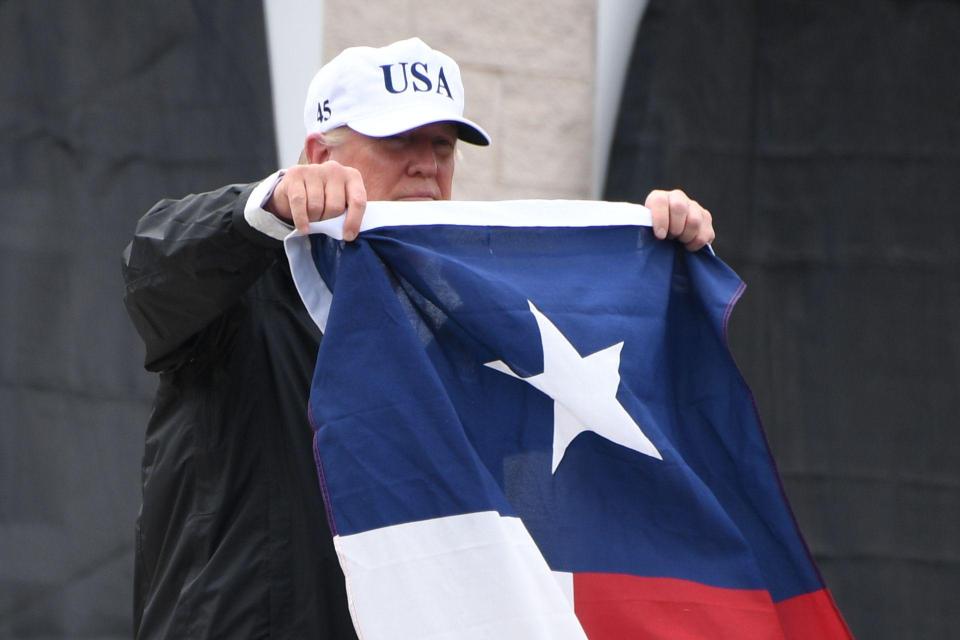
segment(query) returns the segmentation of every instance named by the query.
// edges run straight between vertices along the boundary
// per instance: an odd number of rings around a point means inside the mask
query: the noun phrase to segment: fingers
[[[344,224],[344,239],[350,241],[358,234],[366,203],[366,193],[360,173],[355,169],[344,166],[334,161],[328,161],[320,164],[298,165],[287,170],[265,208],[279,217],[292,223],[297,230],[304,234],[308,232],[310,222],[336,217],[348,211]]]
[[[650,210],[654,234],[659,239],[672,238],[682,243],[690,251],[696,251],[715,240],[712,216],[707,210],[681,190],[677,189],[668,192],[663,190],[654,190],[646,197],[645,206]]]
[[[287,200],[287,208],[290,213],[290,217],[295,227],[302,233],[306,233],[310,221],[307,206],[306,184],[297,176],[291,176],[289,180],[286,174],[281,184],[286,183],[285,193]]]
[[[347,181],[345,190],[346,198],[347,213],[343,228],[344,239],[348,241],[354,240],[359,232],[367,200],[365,188],[363,181],[358,171],[354,171],[354,175],[350,176]]]
[[[645,206],[650,210],[651,214],[653,231],[656,237],[661,240],[666,239],[668,233],[669,211],[669,196],[668,192],[661,190],[655,190],[650,192],[645,201]]]
[[[346,175],[338,174],[329,176],[325,185],[325,201],[321,216],[317,219],[325,219],[338,216],[344,213],[346,206],[346,198],[345,187],[347,179]],[[343,170],[348,170],[345,166]]]
[[[702,221],[699,225],[697,232],[688,241],[681,240],[688,251],[697,251],[714,241],[716,236],[713,226],[712,216],[708,210],[704,209],[698,205],[698,207],[702,213]]]
[[[323,219],[327,203],[326,185],[323,180],[313,179],[306,178],[304,182],[307,198],[307,214],[308,222]],[[306,233],[306,227],[300,230]]]
[[[674,190],[669,193],[668,199],[669,201],[669,232],[668,236],[675,239],[681,239],[687,225],[691,223],[690,217],[691,205],[691,200],[682,190]]]

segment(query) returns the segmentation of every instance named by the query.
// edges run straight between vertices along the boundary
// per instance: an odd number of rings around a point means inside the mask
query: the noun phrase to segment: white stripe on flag
[[[574,605],[574,591],[573,574],[570,572],[562,572],[554,571],[553,576],[572,608]]]
[[[623,202],[560,200],[516,200],[512,201],[438,201],[408,202],[378,201],[368,203],[361,224],[361,232],[383,227],[437,225],[520,227],[564,227],[571,228],[617,226],[651,226],[650,210],[641,205]],[[310,223],[310,233],[322,233],[341,240],[344,215],[317,222]]]
[[[499,640],[586,639],[571,605],[519,518],[501,516],[495,512],[481,512],[391,526],[346,536],[335,536],[334,541],[346,579],[351,612],[359,636],[364,640],[429,638],[433,640],[495,638]]]

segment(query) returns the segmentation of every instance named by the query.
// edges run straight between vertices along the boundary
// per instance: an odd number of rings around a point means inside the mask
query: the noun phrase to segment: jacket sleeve
[[[255,185],[231,185],[209,193],[192,195],[180,200],[163,200],[156,204],[138,223],[134,237],[123,253],[124,302],[133,323],[146,345],[145,367],[152,371],[172,370],[189,358],[200,333],[236,303],[240,297],[282,254],[282,243],[251,227],[244,217],[244,207]]]

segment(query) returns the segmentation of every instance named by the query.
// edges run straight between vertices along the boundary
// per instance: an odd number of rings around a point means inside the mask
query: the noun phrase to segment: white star
[[[503,361],[490,362],[485,365],[511,376],[525,381],[554,400],[554,427],[552,469],[554,473],[573,439],[582,432],[591,431],[610,441],[643,454],[662,460],[660,453],[616,398],[620,381],[619,368],[623,341],[582,358],[574,347],[546,316],[528,301],[529,307],[539,326],[544,357],[544,372],[527,378],[518,377]]]

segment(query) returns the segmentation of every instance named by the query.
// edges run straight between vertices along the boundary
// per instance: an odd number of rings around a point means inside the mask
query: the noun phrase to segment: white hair
[[[342,125],[326,132],[319,132],[320,140],[326,147],[335,147],[343,144],[350,135],[351,131],[347,125]],[[309,164],[306,152],[306,146],[303,147],[297,164]]]
[[[342,125],[326,132],[320,133],[321,140],[327,147],[335,147],[344,143],[353,131],[346,125]]]
[[[322,132],[318,134],[322,143],[328,147],[336,147],[342,145],[355,132],[346,125],[342,125],[326,132]],[[306,155],[306,146],[300,153],[299,164],[309,164]],[[462,155],[459,143],[455,150],[455,157],[458,163],[462,162]]]

